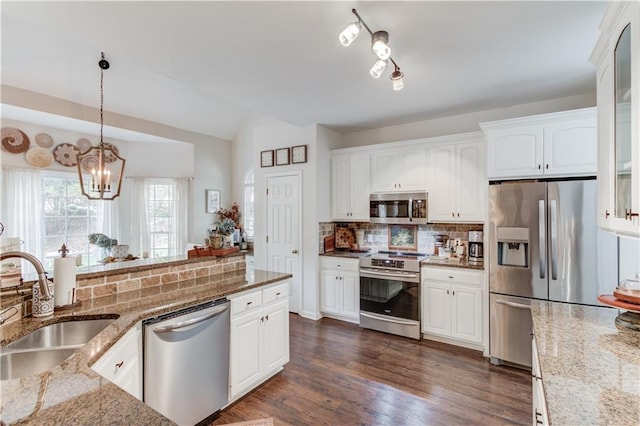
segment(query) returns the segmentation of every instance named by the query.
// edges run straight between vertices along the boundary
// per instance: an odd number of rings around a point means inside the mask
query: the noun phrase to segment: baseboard
[[[423,333],[422,335],[423,339],[426,339],[453,345],[475,350],[480,351],[484,353],[485,349],[482,344],[473,343],[444,337],[427,334]]]
[[[319,320],[323,317],[322,313],[318,312],[315,312],[303,311],[298,313],[298,315],[304,318],[310,319],[315,321]]]

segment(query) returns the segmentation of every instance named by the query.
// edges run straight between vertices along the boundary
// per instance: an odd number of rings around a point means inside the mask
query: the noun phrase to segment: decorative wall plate
[[[105,150],[105,161],[108,163],[112,163],[118,160],[117,159],[113,154],[119,155],[119,151],[117,147],[110,143],[108,143],[104,142],[105,148],[110,148],[111,150],[112,151]]]
[[[87,173],[91,173],[92,168],[97,170],[99,167],[99,162],[98,157],[94,155],[91,155],[86,157],[82,158],[80,165],[82,169],[83,170]]]
[[[77,165],[77,156],[80,152],[80,149],[74,145],[68,143],[64,143],[56,146],[53,152],[54,157],[55,161],[64,166],[68,167],[72,167]]]
[[[40,168],[46,168],[50,166],[53,162],[53,155],[48,149],[40,147],[33,147],[26,152],[25,158],[27,163],[33,167]]]
[[[37,133],[35,137],[35,143],[39,146],[45,148],[49,148],[53,145],[54,141],[52,137],[49,134],[45,133]]]
[[[30,141],[25,133],[16,128],[10,127],[1,128],[2,149],[8,152],[16,154],[25,152],[29,149]]]
[[[84,138],[81,138],[77,140],[76,145],[79,149],[81,153],[83,153],[89,150],[92,146],[92,144],[88,139]]]

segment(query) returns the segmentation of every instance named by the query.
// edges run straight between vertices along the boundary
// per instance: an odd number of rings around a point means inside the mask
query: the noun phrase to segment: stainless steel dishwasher
[[[229,338],[230,332],[229,301],[225,298],[149,319],[144,321],[144,402],[179,425],[193,425],[209,417],[228,403],[229,365]]]

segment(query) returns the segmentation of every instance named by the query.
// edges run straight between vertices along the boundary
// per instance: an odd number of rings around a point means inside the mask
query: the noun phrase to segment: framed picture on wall
[[[291,148],[291,152],[292,162],[294,164],[303,163],[307,162],[307,145],[298,145],[300,146],[295,146]]]
[[[215,213],[220,210],[220,202],[221,192],[218,190],[206,190],[206,204],[205,202],[206,209],[206,213]]]
[[[274,165],[274,151],[272,150],[265,150],[267,151],[262,151],[260,154],[260,166],[263,167],[273,167]]]
[[[286,165],[290,164],[290,152],[289,148],[280,148],[282,149],[277,149],[275,150],[276,156],[276,165]]]
[[[418,240],[417,235],[418,227],[415,225],[388,225],[388,248],[391,250],[402,250],[417,251],[418,245]]]

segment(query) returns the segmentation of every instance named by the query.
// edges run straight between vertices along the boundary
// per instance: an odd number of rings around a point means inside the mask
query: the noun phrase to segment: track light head
[[[389,36],[387,31],[375,31],[372,36],[372,51],[379,59],[383,60],[387,60],[391,55],[391,50],[388,44]]]
[[[360,34],[361,28],[361,24],[359,20],[350,24],[340,33],[339,38],[340,43],[344,46],[349,46],[352,42],[356,40]]]
[[[390,78],[392,81],[393,85],[393,89],[396,91],[402,90],[404,87],[404,79],[403,81],[404,74],[400,71],[399,67],[396,66],[394,71],[391,75]]]

